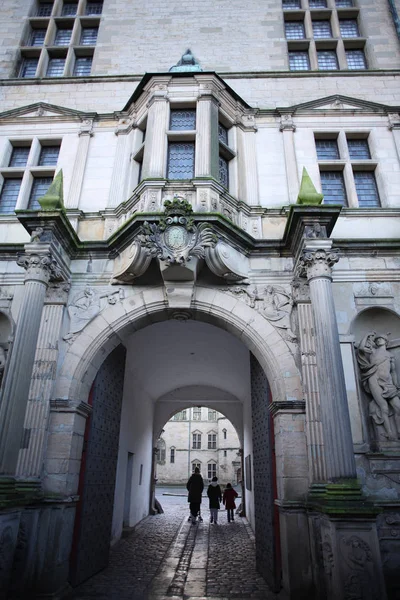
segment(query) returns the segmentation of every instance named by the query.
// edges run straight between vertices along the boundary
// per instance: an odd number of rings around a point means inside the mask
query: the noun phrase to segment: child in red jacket
[[[234,512],[233,512],[236,507],[235,502],[235,498],[238,497],[238,493],[232,488],[231,483],[228,483],[224,492],[223,497],[223,503],[227,511],[228,522],[234,521]]]

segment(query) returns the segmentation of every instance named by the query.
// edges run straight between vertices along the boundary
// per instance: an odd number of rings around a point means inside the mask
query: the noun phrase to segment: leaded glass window
[[[371,157],[367,139],[348,139],[347,142],[349,151],[350,159],[353,160],[362,160],[371,158]]]
[[[219,181],[224,187],[228,188],[229,186],[229,164],[227,160],[223,157],[220,154],[219,159]]]
[[[41,28],[43,29],[33,29],[31,33],[30,40],[30,46],[42,46],[44,42],[46,33],[46,28]]]
[[[14,147],[10,158],[9,167],[25,167],[27,164],[29,154],[30,150],[30,147]]]
[[[18,197],[22,181],[22,178],[10,178],[8,179],[4,179],[3,184],[1,191],[0,198],[0,213],[10,213],[14,212]]]
[[[219,141],[224,143],[224,144],[228,145],[228,129],[225,127],[220,123],[219,124],[218,129],[218,133]]]
[[[339,155],[338,145],[336,140],[317,139],[315,142],[316,143],[316,147],[318,160],[335,160],[340,158]]]
[[[85,15],[98,15],[102,13],[103,6],[103,2],[94,2],[88,1],[86,5]]]
[[[42,166],[55,166],[58,160],[59,150],[60,149],[58,145],[52,146],[43,146],[41,149],[38,165]]]
[[[19,76],[21,78],[28,78],[35,77],[38,63],[38,58],[23,58],[20,69]]]
[[[43,2],[39,4],[36,16],[43,17],[47,17],[51,15],[53,4],[52,2]]]
[[[310,70],[310,65],[308,53],[307,51],[289,51],[289,66],[290,70],[294,71],[305,70]]]
[[[53,180],[53,177],[34,177],[33,183],[30,196],[28,205],[28,209],[35,210],[41,208],[38,199],[45,195]]]
[[[192,438],[192,449],[201,449],[201,434],[199,433],[193,433]]]
[[[98,33],[98,29],[97,27],[95,28],[83,28],[81,34],[80,45],[95,45],[97,40]]]
[[[291,40],[305,39],[305,33],[304,26],[303,22],[299,21],[289,21],[285,23],[285,31],[286,39]]]
[[[207,475],[209,480],[210,480],[214,477],[216,477],[217,469],[217,467],[216,463],[212,462],[207,464]]]
[[[352,7],[353,5],[353,1],[351,0],[336,0],[336,7],[339,8],[343,8]]]
[[[64,16],[75,16],[77,12],[77,3],[71,2],[64,2],[62,9],[61,15]]]
[[[371,171],[354,171],[354,178],[358,199],[358,203],[360,207],[373,207],[380,206],[379,196],[374,173]]]
[[[293,10],[300,9],[301,7],[300,0],[282,0],[282,3],[283,9],[288,10]]]
[[[168,146],[168,168],[167,177],[170,179],[192,179],[194,172],[195,146],[194,142],[171,142]]]
[[[59,77],[63,76],[65,64],[65,58],[51,58],[49,61],[47,69],[46,76],[51,77]]]
[[[347,200],[343,175],[342,171],[322,171],[320,174],[321,178],[322,192],[324,196],[324,204],[328,204],[347,205]]]
[[[359,37],[359,31],[357,21],[356,19],[341,19],[339,21],[340,31],[342,38],[348,38]]]
[[[58,29],[55,38],[54,44],[58,46],[65,46],[69,45],[71,39],[72,33],[72,29]]]
[[[328,7],[327,6],[326,0],[309,0],[309,5],[310,9],[324,8]]]
[[[183,110],[171,110],[170,117],[170,130],[195,130],[196,126],[196,109],[185,109]]]
[[[332,32],[330,22],[329,20],[319,20],[317,21],[313,21],[313,35],[315,39],[330,38],[332,37]]]
[[[338,64],[335,50],[318,50],[317,53],[318,62],[318,66],[320,70],[338,70]]]
[[[172,447],[170,449],[170,463],[175,463],[175,449],[176,448]]]
[[[86,76],[90,75],[91,71],[92,63],[92,57],[79,57],[75,59],[74,71],[74,75],[77,76]]]
[[[347,65],[349,70],[363,70],[367,69],[367,65],[364,52],[363,50],[346,50]]]

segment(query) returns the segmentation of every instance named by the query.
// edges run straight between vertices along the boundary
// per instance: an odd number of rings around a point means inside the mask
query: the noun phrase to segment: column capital
[[[284,113],[286,114],[281,115],[280,122],[280,130],[281,132],[286,131],[290,131],[294,132],[296,131],[296,127],[293,120],[293,115],[289,113]]]
[[[299,258],[297,269],[297,275],[301,277],[305,275],[308,281],[312,279],[324,277],[331,279],[332,277],[332,266],[340,260],[339,250],[328,247],[326,248],[304,248]]]
[[[39,281],[47,286],[50,280],[58,280],[62,278],[61,269],[48,244],[30,244],[25,247],[25,254],[19,256],[17,260],[17,264],[26,270],[25,281]]]

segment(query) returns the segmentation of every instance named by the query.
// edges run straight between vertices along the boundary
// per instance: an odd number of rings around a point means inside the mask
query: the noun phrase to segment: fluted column
[[[251,116],[249,116],[249,127],[244,128],[239,125],[238,130],[238,146],[239,166],[238,172],[239,190],[239,198],[250,205],[258,205],[259,203],[256,146],[256,128],[250,126],[252,123]]]
[[[325,450],[327,479],[334,482],[344,478],[356,478],[356,470],[347,397],[332,288],[332,275],[331,268],[339,259],[338,253],[332,249],[332,241],[327,239],[308,241],[299,260],[300,267],[305,271],[309,282],[311,302],[314,316],[315,332],[316,358],[320,396],[320,403]]]
[[[169,103],[165,94],[161,92],[160,95],[155,95],[150,99],[149,105],[143,161],[142,179],[151,178],[165,178],[166,170],[167,130],[168,128]]]
[[[48,244],[30,244],[25,246],[25,254],[18,260],[18,264],[26,269],[24,295],[19,312],[14,341],[5,379],[3,386],[0,411],[0,475],[14,475],[16,470],[28,398],[32,372],[45,295],[49,280],[52,275],[59,276],[59,271],[56,262],[52,256]]]
[[[65,203],[66,208],[75,208],[79,207],[80,198],[83,182],[90,142],[90,140],[93,135],[93,122],[90,120],[86,120],[79,131],[79,139],[77,151],[75,157],[73,172],[73,176],[68,194]]]
[[[200,96],[197,104],[196,115],[196,142],[195,177],[213,177],[218,180],[218,162],[219,150],[218,127],[218,104],[215,98],[208,94]]]
[[[120,123],[115,130],[115,134],[117,137],[117,143],[111,182],[108,206],[111,207],[115,207],[125,200],[126,200],[125,193],[128,175],[128,168],[130,157],[130,148],[129,144],[130,140],[130,134],[132,130],[132,124],[128,122],[126,123]]]
[[[299,194],[299,183],[297,163],[294,140],[294,133],[296,129],[290,114],[286,114],[281,117],[280,130],[283,134],[283,138],[285,161],[286,173],[288,189],[289,201],[290,205],[296,203],[298,192]]]

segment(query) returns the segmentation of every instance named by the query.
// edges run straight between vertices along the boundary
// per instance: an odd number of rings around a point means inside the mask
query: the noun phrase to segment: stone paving
[[[254,537],[246,520],[236,516],[235,522],[227,523],[225,511],[220,511],[218,525],[209,524],[209,511],[205,509],[206,504],[203,500],[204,522],[193,525],[188,522],[188,508],[186,503],[176,504],[162,500],[165,514],[147,517],[124,539],[117,543],[111,552],[109,567],[77,588],[67,596],[68,600],[224,600],[235,598],[241,600],[284,600],[283,596],[272,593],[265,582],[255,569]]]

